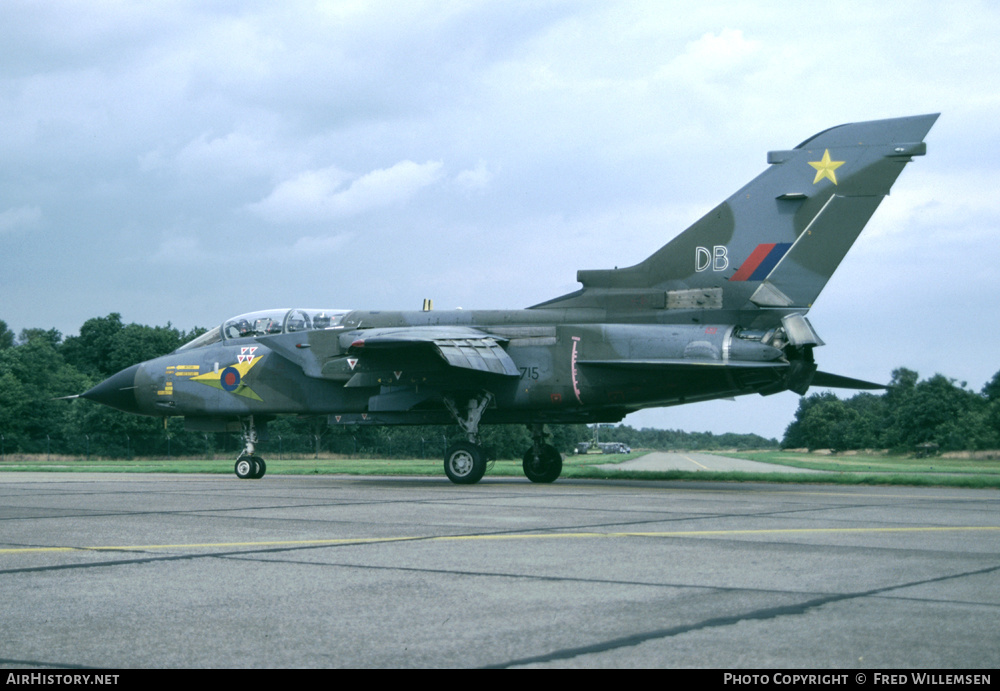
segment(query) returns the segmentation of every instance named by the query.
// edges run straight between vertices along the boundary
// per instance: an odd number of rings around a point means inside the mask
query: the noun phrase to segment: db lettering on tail
[[[727,247],[722,245],[714,245],[711,250],[707,247],[699,246],[695,247],[695,268],[696,272],[704,272],[710,268],[715,272],[725,271],[729,265]]]

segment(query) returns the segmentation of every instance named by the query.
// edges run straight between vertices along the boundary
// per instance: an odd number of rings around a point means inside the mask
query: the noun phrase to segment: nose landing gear
[[[261,479],[266,472],[266,464],[262,458],[255,455],[255,448],[257,441],[257,436],[252,415],[245,419],[241,418],[241,435],[244,442],[244,448],[235,463],[234,470],[237,477],[241,479]]]
[[[465,411],[460,410],[453,399],[445,398],[443,402],[453,417],[466,434],[469,441],[460,441],[450,446],[446,452],[444,462],[445,473],[452,482],[458,484],[474,484],[480,481],[485,473],[487,465],[486,451],[478,444],[478,428],[482,415],[493,399],[493,394],[485,391],[468,399]]]

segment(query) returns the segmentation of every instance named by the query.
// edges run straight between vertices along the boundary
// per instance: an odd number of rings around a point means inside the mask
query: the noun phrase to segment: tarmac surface
[[[477,486],[457,487],[445,479],[323,476],[269,476],[257,482],[223,476],[0,473],[0,668],[243,667],[458,667],[994,668],[1000,657],[1000,493],[990,490],[691,482],[567,481],[546,485],[489,476]]]
[[[760,473],[823,473],[827,471],[800,468],[694,452],[653,452],[640,457],[619,463],[604,464],[596,467],[609,470],[664,471],[679,470],[699,472],[711,471],[718,472],[736,471]]]

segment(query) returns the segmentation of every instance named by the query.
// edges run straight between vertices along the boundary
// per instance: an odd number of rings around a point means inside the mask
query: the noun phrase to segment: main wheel
[[[255,470],[251,478],[254,479],[260,479],[265,475],[266,471],[266,464],[263,458],[253,456],[252,458],[255,466]]]
[[[556,448],[549,444],[545,444],[540,446],[540,452],[536,454],[534,445],[528,449],[523,458],[523,470],[527,478],[533,482],[540,483],[552,483],[560,476],[562,468],[562,457]]]
[[[449,479],[456,484],[476,484],[483,476],[486,469],[486,458],[484,452],[479,446],[470,442],[458,442],[447,449],[444,464],[444,469]]]
[[[235,462],[234,470],[237,477],[241,479],[253,479],[257,467],[252,456],[242,456]]]

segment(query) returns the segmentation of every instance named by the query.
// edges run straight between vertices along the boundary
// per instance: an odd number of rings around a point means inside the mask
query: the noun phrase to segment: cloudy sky
[[[823,370],[883,382],[897,366],[950,376],[978,390],[1000,367],[995,330],[1000,290],[1000,5],[984,2],[833,3],[516,1],[52,2],[5,0],[0,14],[0,316],[14,330],[54,327],[71,336],[87,318],[120,312],[126,322],[206,328],[240,312],[283,306],[419,310],[423,298],[434,298],[436,309],[524,307],[576,289],[575,271],[639,262],[766,167],[766,151],[790,148],[816,132],[845,122],[942,112],[928,139],[928,155],[908,166],[809,316],[827,345],[816,353]],[[799,397],[787,393],[639,413],[626,420],[632,425],[782,435]]]

